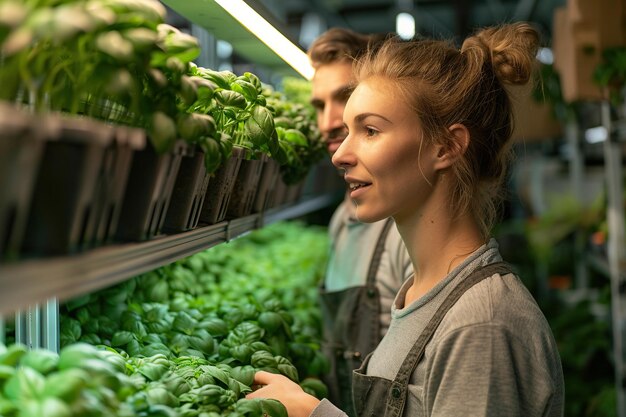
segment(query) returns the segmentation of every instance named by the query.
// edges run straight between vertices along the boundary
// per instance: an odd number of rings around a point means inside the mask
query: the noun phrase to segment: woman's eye
[[[366,128],[366,135],[369,136],[374,136],[378,133],[375,129],[371,128]]]

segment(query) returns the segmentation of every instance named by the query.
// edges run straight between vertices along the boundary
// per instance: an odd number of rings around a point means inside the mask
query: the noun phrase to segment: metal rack
[[[280,207],[256,214],[195,229],[184,233],[162,236],[146,242],[117,244],[95,249],[84,253],[59,257],[28,260],[11,264],[0,265],[0,326],[0,342],[4,336],[4,323],[1,315],[15,312],[16,340],[31,348],[41,347],[55,351],[59,350],[59,321],[58,312],[59,302],[105,288],[147,271],[157,268],[211,247],[232,240],[253,230],[278,221],[295,218],[339,202],[342,196],[334,192],[304,199],[296,204]]]
[[[611,308],[616,388],[618,417],[626,417],[626,352],[625,348],[626,336],[626,281],[623,276],[626,268],[625,234],[624,230],[625,222],[623,188],[622,146],[611,118],[611,104],[606,100],[602,104],[602,121],[607,133],[607,137],[604,143],[604,150],[607,196],[607,219],[609,232],[607,249],[609,273],[611,284]]]

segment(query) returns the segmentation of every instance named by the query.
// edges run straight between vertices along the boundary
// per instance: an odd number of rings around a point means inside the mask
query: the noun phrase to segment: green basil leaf
[[[240,79],[236,79],[230,86],[232,90],[241,93],[249,102],[253,102],[257,99],[258,93],[256,87],[249,82]]]
[[[44,391],[45,383],[45,377],[33,369],[28,367],[21,367],[16,369],[14,375],[7,380],[4,389],[5,396],[10,399],[16,401],[21,401],[31,399],[39,399]]]
[[[111,342],[111,346],[116,347],[122,347],[126,345],[132,340],[136,338],[134,334],[129,331],[123,330],[124,331],[119,331],[114,334],[112,339]]]
[[[129,41],[123,38],[119,31],[109,31],[99,35],[96,39],[96,47],[102,52],[110,56],[120,62],[128,62],[132,60],[134,56],[134,51],[133,44]]]
[[[262,92],[262,84],[259,78],[254,74],[250,72],[245,72],[243,76],[256,88],[259,94]]]
[[[247,103],[245,97],[240,93],[235,91],[227,90],[220,90],[215,93],[214,97],[218,103],[222,106],[227,107],[232,107],[240,109],[246,109]]]
[[[67,402],[67,403],[71,403],[77,398],[78,398],[82,391],[87,385],[90,379],[89,373],[79,368],[72,368],[51,374],[46,378],[43,394],[46,397],[55,397]]]
[[[176,140],[177,132],[175,122],[163,112],[157,111],[151,116],[149,124],[149,129],[151,142],[157,153],[165,153],[173,147]]]
[[[156,31],[148,28],[141,27],[139,28],[132,28],[124,30],[120,32],[123,38],[127,40],[132,44],[135,51],[144,51],[149,49],[155,45],[158,36]]]
[[[204,159],[206,171],[210,174],[216,171],[219,167],[221,165],[222,157],[220,149],[220,146],[216,140],[210,139],[201,143],[201,147],[204,153]]]
[[[241,366],[237,366],[232,368],[230,373],[231,377],[235,379],[243,384],[247,386],[251,386],[254,380],[255,370],[251,365],[245,365]]]
[[[307,147],[308,143],[307,139],[301,131],[293,129],[286,129],[284,139],[285,140],[293,144],[298,146]]]
[[[245,132],[255,145],[260,147],[270,141],[275,130],[273,117],[271,113],[266,107],[256,106],[252,111],[251,117],[245,121]]]
[[[286,409],[279,401],[271,399],[263,399],[259,402],[261,402],[261,407],[263,415],[267,415],[267,417],[289,417]]]

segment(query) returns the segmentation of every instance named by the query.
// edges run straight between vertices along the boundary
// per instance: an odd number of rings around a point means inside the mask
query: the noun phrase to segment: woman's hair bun
[[[511,84],[524,84],[528,82],[535,66],[535,59],[539,44],[539,34],[529,23],[521,22],[487,28],[479,31],[473,36],[467,38],[462,45],[461,52],[466,55],[468,59],[482,60],[484,65],[490,61],[494,72],[501,82]]]

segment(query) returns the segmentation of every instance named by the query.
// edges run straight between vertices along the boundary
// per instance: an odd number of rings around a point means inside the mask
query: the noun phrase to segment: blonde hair
[[[448,128],[457,123],[462,124],[469,130],[470,138],[467,149],[449,171],[454,179],[450,197],[457,214],[471,213],[480,226],[484,237],[488,237],[497,217],[498,207],[502,200],[502,186],[511,154],[510,140],[513,129],[512,107],[504,84],[525,84],[530,80],[539,43],[538,32],[527,23],[515,23],[483,29],[465,40],[460,50],[448,41],[420,39],[412,41],[401,41],[396,38],[387,40],[375,53],[367,53],[355,64],[355,74],[358,82],[374,76],[388,79],[395,87],[394,92],[400,94],[420,118],[427,143],[443,145],[447,149],[459,149],[460,145]]]

